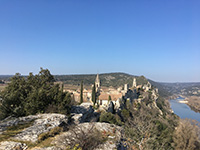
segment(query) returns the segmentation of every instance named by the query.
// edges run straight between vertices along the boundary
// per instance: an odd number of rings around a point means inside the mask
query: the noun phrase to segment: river
[[[196,120],[200,122],[200,113],[196,113],[195,111],[191,110],[189,106],[188,105],[183,103],[179,103],[180,100],[184,100],[184,98],[179,97],[179,98],[171,100],[169,100],[171,107],[171,108],[174,112],[177,115],[181,118],[183,119],[186,118],[192,119]]]

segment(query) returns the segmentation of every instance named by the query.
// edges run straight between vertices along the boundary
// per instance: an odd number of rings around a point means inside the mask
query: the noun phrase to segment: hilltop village
[[[132,103],[132,102],[136,102],[139,103],[143,100],[148,97],[149,99],[149,93],[151,93],[151,98],[155,100],[158,98],[158,90],[157,88],[153,88],[150,82],[148,80],[146,84],[140,85],[137,84],[136,78],[133,78],[133,81],[132,86],[129,86],[129,84],[123,84],[125,85],[117,88],[109,87],[102,87],[101,85],[101,81],[99,75],[100,74],[97,74],[95,82],[94,81],[95,84],[97,99],[97,105],[99,105],[101,109],[102,108],[107,109],[107,108],[111,102],[113,104],[115,109],[119,109],[124,102],[128,101]],[[84,88],[83,91],[83,102],[91,103],[92,106],[92,88],[94,85],[91,85],[91,89],[88,89]],[[74,90],[72,90],[68,89],[67,91],[71,93],[74,99],[78,104],[80,101],[80,89]]]

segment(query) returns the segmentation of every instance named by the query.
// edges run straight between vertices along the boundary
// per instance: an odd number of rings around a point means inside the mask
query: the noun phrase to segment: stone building
[[[137,84],[136,81],[136,77],[135,79],[134,77],[133,82],[132,88],[136,88]]]
[[[143,86],[144,91],[146,92],[150,90],[151,88],[151,84],[148,80],[148,83]]]

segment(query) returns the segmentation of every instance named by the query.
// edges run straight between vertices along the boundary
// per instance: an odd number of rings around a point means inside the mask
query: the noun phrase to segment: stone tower
[[[124,88],[125,94],[129,89],[129,84],[124,84]]]
[[[95,82],[96,92],[99,92],[100,90],[100,85],[101,87],[100,83],[99,74],[97,74]]]
[[[136,78],[133,79],[133,83],[132,87],[135,88],[136,88],[137,84],[136,83]]]

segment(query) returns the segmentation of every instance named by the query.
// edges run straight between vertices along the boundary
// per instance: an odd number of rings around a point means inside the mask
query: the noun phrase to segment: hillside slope
[[[143,84],[148,82],[144,76],[136,76],[124,73],[106,73],[104,74],[99,74],[100,79],[101,81],[101,85],[103,86],[107,86],[107,87],[111,86],[115,87],[124,86],[122,85],[127,84],[132,85],[134,76],[137,80],[138,85],[139,84]],[[57,81],[61,81],[67,84],[79,85],[83,80],[84,84],[89,85],[93,84],[95,80],[96,76],[96,74],[88,74],[84,75],[55,75],[55,77]]]
[[[141,85],[145,84],[149,81],[153,86],[158,88],[159,90],[159,94],[162,96],[166,97],[170,95],[172,95],[162,86],[164,86],[163,84],[147,79],[143,76],[137,76],[124,73],[106,73],[102,74],[99,74],[99,76],[101,81],[101,85],[104,86],[108,87],[111,86],[117,88],[117,87],[121,87],[125,84],[129,84],[129,86],[132,86],[133,82],[133,78],[136,78],[137,82],[137,85]],[[85,85],[90,85],[94,83],[96,76],[96,74],[90,74],[86,75],[55,75],[56,81],[61,81],[65,83],[65,84],[80,85],[81,81],[83,81]]]

